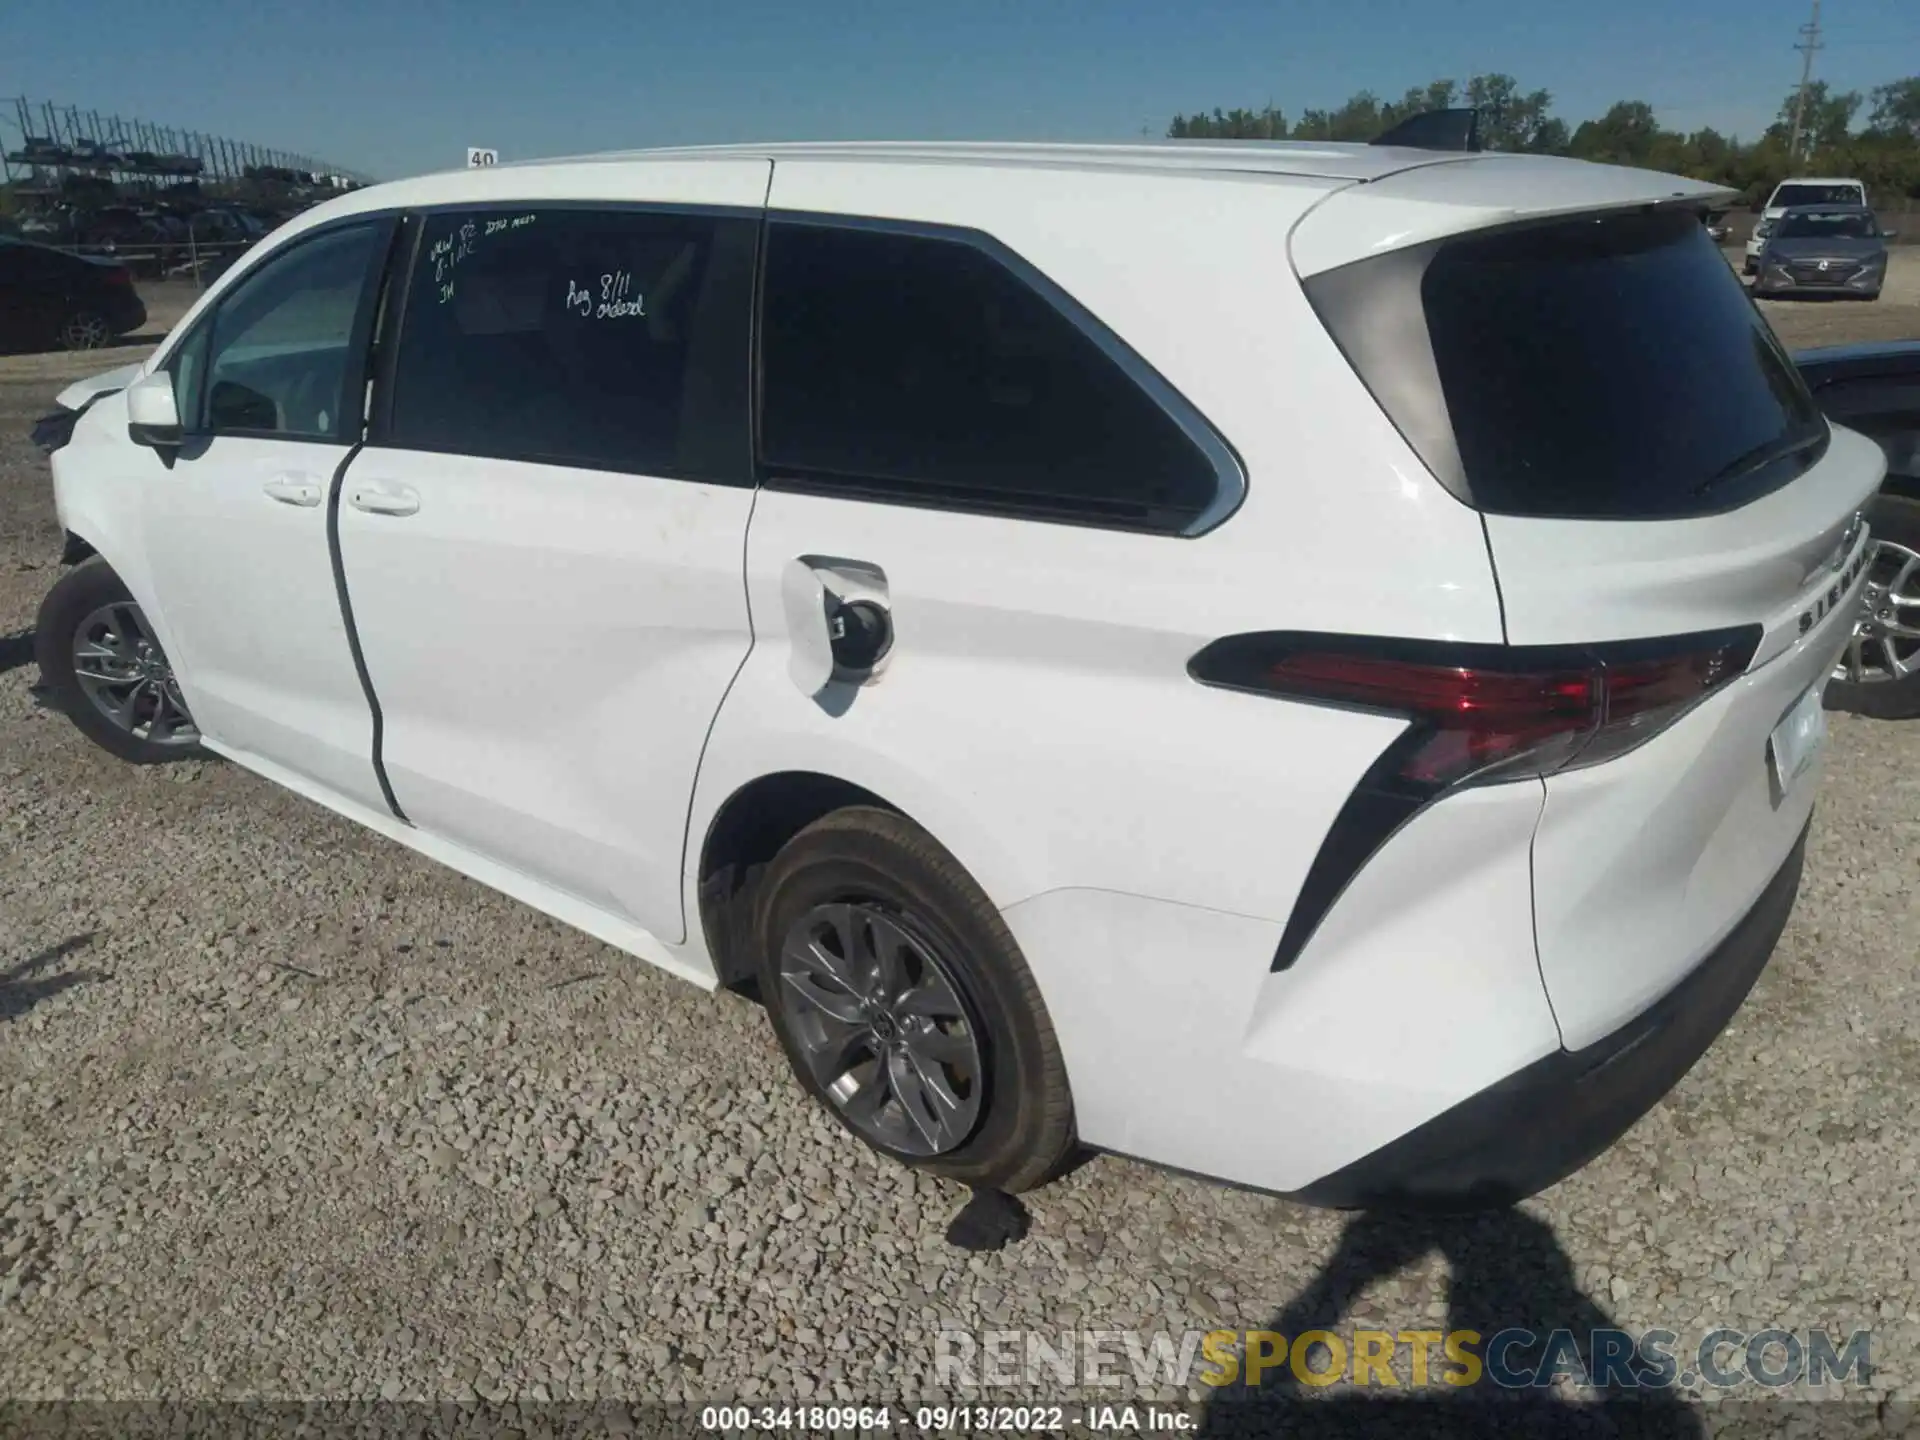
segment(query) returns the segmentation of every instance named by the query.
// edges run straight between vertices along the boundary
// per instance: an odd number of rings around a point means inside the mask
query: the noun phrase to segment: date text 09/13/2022
[[[702,1430],[730,1434],[833,1431],[1020,1434],[1061,1432],[1068,1428],[1121,1433],[1179,1433],[1194,1430],[1200,1421],[1194,1411],[1176,1406],[1128,1404],[1074,1405],[945,1404],[916,1406],[722,1405],[704,1407],[700,1417]]]

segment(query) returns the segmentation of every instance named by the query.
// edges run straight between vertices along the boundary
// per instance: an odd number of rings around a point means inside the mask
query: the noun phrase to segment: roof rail
[[[1411,116],[1369,142],[1373,145],[1456,152],[1481,150],[1477,107],[1432,110]]]

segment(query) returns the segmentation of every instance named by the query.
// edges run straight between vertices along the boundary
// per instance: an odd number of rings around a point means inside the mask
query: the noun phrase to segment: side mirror
[[[171,373],[161,371],[139,378],[126,391],[129,437],[135,444],[156,448],[177,446],[182,442],[183,434]]]

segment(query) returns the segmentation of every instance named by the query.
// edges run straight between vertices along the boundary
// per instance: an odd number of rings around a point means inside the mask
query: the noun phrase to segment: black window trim
[[[1221,526],[1241,507],[1247,492],[1246,470],[1237,452],[1206,416],[1154,367],[1068,291],[1016,251],[987,232],[964,226],[814,211],[769,208],[765,212],[765,231],[777,224],[900,235],[969,246],[1003,267],[1091,340],[1153,404],[1162,410],[1200,451],[1215,473],[1215,495],[1196,517],[1177,530],[1126,524],[1075,509],[1055,508],[1023,500],[1018,495],[992,495],[955,486],[942,493],[924,485],[905,489],[897,480],[767,465],[761,435],[765,373],[763,348],[764,268],[769,246],[763,232],[753,314],[753,452],[758,486],[772,491],[826,495],[909,507],[998,516],[1181,538],[1197,538]]]
[[[182,417],[182,438],[189,441],[235,438],[265,439],[297,443],[352,446],[361,440],[370,361],[369,342],[374,307],[394,252],[395,233],[403,212],[385,209],[344,216],[306,229],[254,259],[214,296],[207,309],[156,354],[147,373],[174,372],[175,362],[203,337],[206,342],[203,382],[211,372],[212,343],[219,314],[253,275],[312,242],[348,229],[373,228],[377,238],[361,286],[348,339],[348,365],[342,388],[344,407],[335,435],[292,435],[282,431],[248,428],[208,429],[205,414],[210,387],[203,383],[195,415]]]
[[[457,446],[397,445],[392,434],[394,383],[418,258],[430,217],[467,212],[503,210],[571,211],[742,220],[753,222],[756,228],[752,286],[755,292],[742,360],[749,365],[749,421],[757,431],[751,334],[757,327],[757,291],[764,244],[764,210],[759,206],[653,201],[512,197],[450,201],[405,208],[403,219],[409,231],[396,250],[396,264],[401,267],[390,288],[385,323],[375,345],[372,398],[364,444],[395,453],[440,454],[480,460],[656,478],[735,489],[757,489],[753,472],[734,479],[661,465],[638,471],[628,464],[530,453],[482,454]]]
[[[383,309],[379,317],[379,330],[373,335],[369,378],[370,390],[363,436],[364,446],[379,447],[391,424],[393,382],[403,318],[410,298],[419,245],[425,228],[423,213],[410,209],[402,213],[400,227],[392,252]]]

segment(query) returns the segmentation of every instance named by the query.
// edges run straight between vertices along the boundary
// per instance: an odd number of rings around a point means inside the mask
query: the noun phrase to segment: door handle
[[[348,503],[354,508],[370,514],[393,516],[407,516],[415,514],[419,509],[419,496],[412,488],[403,486],[390,489],[368,485],[352,486],[348,493]]]
[[[312,480],[290,475],[269,480],[263,487],[265,493],[271,498],[282,503],[302,507],[317,507],[322,499],[321,485]]]

